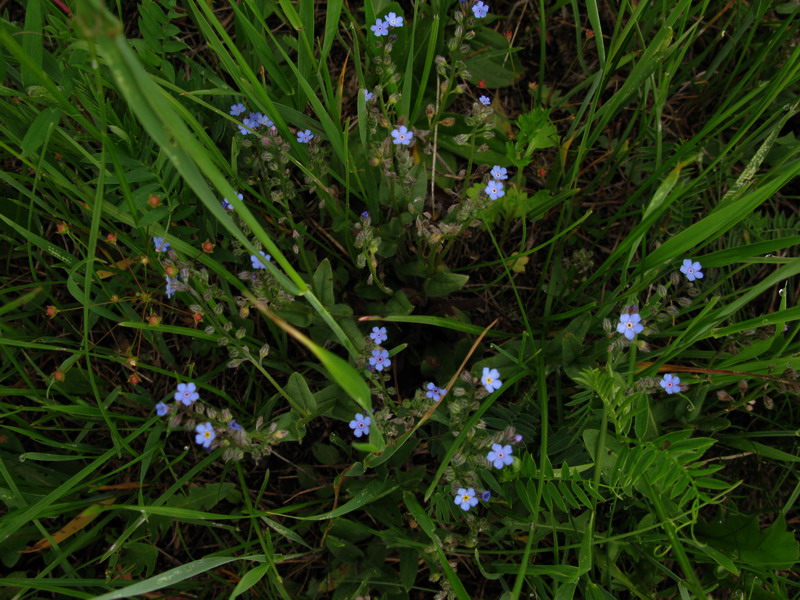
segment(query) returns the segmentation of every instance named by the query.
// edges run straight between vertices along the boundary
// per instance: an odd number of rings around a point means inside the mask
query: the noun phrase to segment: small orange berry
[[[214,244],[209,241],[204,241],[201,246],[203,251],[203,252],[208,253],[212,252],[214,248]]]
[[[151,195],[148,199],[147,201],[148,205],[152,208],[154,208],[158,207],[161,203],[160,197],[156,195]]]
[[[548,171],[547,170],[543,168],[539,168],[537,171],[537,175],[541,178],[543,178],[547,175]]]
[[[47,307],[46,311],[46,315],[51,318],[53,318],[59,311],[56,306],[51,305]]]
[[[67,234],[69,230],[69,226],[66,223],[62,222],[57,225],[57,233],[62,235]]]
[[[136,374],[134,373],[129,376],[128,380],[130,384],[136,385],[140,383],[141,383],[141,378]]]
[[[595,35],[593,30],[589,29],[591,30],[588,30],[586,36],[588,37],[586,38],[591,38]]]
[[[117,235],[114,233],[108,233],[106,237],[106,241],[110,243],[116,243],[117,241]]]
[[[160,324],[161,320],[160,316],[155,315],[151,315],[147,317],[148,324],[152,326],[156,326]]]
[[[63,157],[64,156],[60,153],[56,152],[54,155],[55,160],[61,160]]]
[[[201,313],[193,313],[193,315],[192,316],[195,322],[201,322],[203,318],[203,314]]]
[[[485,81],[483,80],[479,80],[477,84],[477,87],[483,89],[486,87]]]
[[[178,271],[176,267],[173,265],[167,265],[165,268],[165,274],[170,277],[175,277]]]
[[[61,370],[56,370],[53,374],[53,376],[54,380],[60,382],[64,381],[65,377],[65,372]]]

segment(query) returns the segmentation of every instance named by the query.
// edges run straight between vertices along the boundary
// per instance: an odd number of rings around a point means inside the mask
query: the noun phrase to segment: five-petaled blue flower
[[[502,386],[502,382],[499,378],[500,376],[499,371],[495,368],[484,367],[483,369],[481,381],[483,385],[489,393],[491,393],[497,390]]]
[[[487,96],[483,95],[479,97],[479,102],[484,105],[487,106],[491,103],[491,99]]]
[[[368,90],[367,89],[363,89],[365,99],[368,103],[373,97],[375,95]]]
[[[496,443],[492,445],[492,450],[487,455],[487,460],[497,469],[501,469],[505,466],[513,463],[512,448],[510,445],[501,445]]]
[[[233,205],[226,199],[228,198],[224,198],[222,202],[221,201],[222,207],[226,210],[230,211],[234,209]],[[237,196],[240,201],[243,201],[243,194],[241,193],[237,193]]]
[[[390,27],[394,28],[403,26],[403,16],[398,16],[393,12],[391,12],[386,15],[385,20],[386,18],[386,24]]]
[[[271,262],[271,256],[267,254],[262,250],[260,253],[260,257],[256,255],[250,255],[251,263],[253,269],[266,269],[266,262]]]
[[[680,269],[680,270],[687,278],[689,282],[695,281],[695,279],[702,279],[705,275],[701,272],[702,266],[699,262],[689,259],[685,259]]]
[[[171,277],[165,274],[166,282],[166,289],[165,291],[167,298],[172,298],[177,290],[177,286],[178,282],[177,277]]]
[[[230,420],[228,424],[228,428],[234,431],[240,431],[243,429],[242,426],[237,423],[236,420],[232,419],[233,420]]]
[[[478,504],[478,500],[476,496],[474,488],[463,489],[465,488],[459,488],[456,493],[455,498],[455,504],[459,506],[462,510],[467,511],[472,507]]]
[[[310,130],[306,129],[305,131],[299,131],[297,134],[297,141],[301,143],[309,143],[314,136]]]
[[[505,180],[508,178],[507,173],[507,169],[497,165],[495,165],[492,169],[490,174],[494,180]]]
[[[477,18],[482,18],[486,16],[490,7],[481,0],[472,6],[473,15]]]
[[[381,371],[385,368],[391,365],[391,361],[389,358],[389,354],[387,350],[383,349],[374,349],[372,352],[372,357],[369,358],[369,364],[373,367],[378,371]]]
[[[641,323],[641,316],[637,313],[622,313],[617,327],[617,331],[625,336],[629,340],[633,340],[636,334],[643,332],[644,327]]]
[[[199,399],[199,394],[195,384],[191,382],[187,383],[181,383],[177,385],[177,390],[174,394],[174,399],[187,407]]]
[[[385,327],[373,327],[372,331],[369,336],[375,343],[379,345],[388,339],[386,329]]]
[[[371,418],[360,413],[356,413],[354,419],[350,421],[349,426],[353,431],[354,435],[359,438],[363,435],[368,435],[370,430]]]
[[[164,416],[169,413],[169,406],[167,405],[163,402],[160,402],[155,405],[156,412],[159,417]]]
[[[259,113],[256,119],[259,125],[260,125],[268,127],[272,127],[273,125],[273,121],[266,115]]]
[[[680,380],[677,376],[670,374],[665,374],[661,381],[659,382],[661,386],[666,392],[668,394],[672,394],[680,392]]]
[[[488,184],[484,191],[493,201],[505,195],[504,188],[504,184],[499,181],[491,180]]]
[[[241,115],[243,113],[247,110],[244,104],[238,103],[238,104],[231,105],[229,114],[235,116]]]
[[[388,34],[388,23],[383,22],[379,17],[374,25],[369,28],[373,31],[375,36],[380,37]]]
[[[434,401],[439,402],[446,393],[446,389],[440,388],[431,382],[427,384],[426,390],[426,396]]]
[[[195,429],[196,433],[196,438],[195,436],[196,443],[207,449],[209,449],[216,436],[214,429],[210,422],[205,422],[207,423],[197,425]]]
[[[164,252],[168,251],[171,247],[169,243],[165,241],[165,238],[161,237],[153,237],[153,241],[155,246],[155,250],[158,252]]]
[[[394,144],[406,145],[410,144],[413,138],[413,132],[408,130],[406,126],[401,126],[391,131],[391,136],[394,138],[393,141]]]

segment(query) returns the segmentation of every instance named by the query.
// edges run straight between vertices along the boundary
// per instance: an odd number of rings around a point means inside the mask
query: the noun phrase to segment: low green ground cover
[[[784,599],[800,597],[798,561],[800,307],[798,303],[800,142],[796,139],[800,62],[797,1],[558,2],[240,0],[32,1],[0,4],[1,147],[0,468],[0,598],[299,598]]]

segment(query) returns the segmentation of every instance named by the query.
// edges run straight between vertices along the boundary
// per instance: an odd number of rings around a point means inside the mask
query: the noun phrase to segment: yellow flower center
[[[467,502],[471,499],[470,495],[466,494],[462,496],[462,501]]]
[[[486,378],[486,382],[489,383],[490,383],[494,380],[492,378],[487,376]]]
[[[209,438],[211,434],[209,431],[208,431],[204,432],[204,434],[205,438]]]

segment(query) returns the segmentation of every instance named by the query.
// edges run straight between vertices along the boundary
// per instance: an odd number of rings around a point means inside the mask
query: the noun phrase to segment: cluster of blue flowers
[[[388,35],[390,28],[398,28],[403,26],[403,17],[397,16],[395,12],[390,12],[385,16],[385,21],[379,18],[376,21],[370,28],[376,37],[380,37]]]
[[[250,255],[251,265],[253,269],[257,270],[262,269],[266,269],[266,262],[271,262],[271,255],[267,254],[263,250],[257,255]]]
[[[243,119],[242,124],[238,126],[239,130],[242,135],[246,135],[250,133],[254,133],[260,126],[273,127],[273,121],[267,116],[259,112],[255,113],[251,112]],[[231,106],[229,113],[233,116],[239,116],[248,110],[244,105],[240,103]]]
[[[493,201],[504,196],[505,194],[503,180],[508,179],[507,169],[495,164],[490,173],[492,179],[488,183],[484,191]]]
[[[174,400],[182,404],[187,407],[191,406],[195,402],[200,398],[199,393],[195,384],[191,382],[187,383],[179,383],[173,396]],[[155,405],[157,416],[166,416],[171,410],[169,406],[163,402],[160,402]]]
[[[385,327],[373,327],[370,337],[375,344],[379,347],[372,350],[372,355],[368,360],[370,367],[379,372],[391,365],[391,362],[388,351],[380,347],[381,343],[388,339],[387,333]]]
[[[634,308],[632,311],[621,313],[617,327],[617,331],[631,342],[637,334],[641,333],[644,329],[642,322],[641,316]],[[684,259],[680,270],[686,277],[689,282],[693,282],[704,277],[701,263],[690,259]],[[665,374],[660,382],[660,386],[665,390],[667,394],[673,394],[681,391],[680,382],[680,378],[671,374]]]

